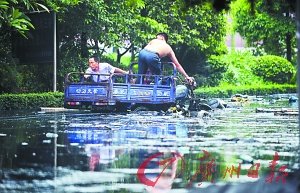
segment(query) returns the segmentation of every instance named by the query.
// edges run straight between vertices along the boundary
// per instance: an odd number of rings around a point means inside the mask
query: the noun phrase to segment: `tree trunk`
[[[287,60],[291,62],[292,58],[292,50],[291,39],[292,37],[289,31],[286,35],[286,56]],[[288,17],[290,17],[290,11],[288,10],[286,10],[285,16]]]
[[[122,52],[121,54],[119,49],[117,49],[117,61],[116,61],[119,65],[121,63],[120,60],[121,62],[121,57],[129,51],[133,46],[133,44],[132,44],[127,48],[126,49],[123,53]]]
[[[292,34],[288,33],[286,35],[286,54],[287,60],[291,62],[292,60],[292,50],[291,39],[291,35]]]
[[[117,51],[117,57],[116,61],[119,65],[121,60],[122,55],[119,50],[118,48]]]
[[[131,53],[131,60],[129,61],[134,62],[135,58],[135,50],[134,45],[132,42]]]
[[[87,41],[86,33],[84,32],[82,32],[81,37],[81,57],[86,58],[88,57],[88,54]]]

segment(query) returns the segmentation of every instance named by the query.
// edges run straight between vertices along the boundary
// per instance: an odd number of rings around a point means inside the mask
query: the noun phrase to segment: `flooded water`
[[[147,112],[123,114],[105,114],[82,111],[56,112],[1,112],[0,120],[0,192],[121,192],[186,192],[195,191],[202,192],[211,185],[238,184],[262,180],[271,187],[273,183],[285,185],[285,177],[299,169],[299,140],[298,117],[292,114],[276,115],[272,112],[255,112],[256,107],[269,108],[288,108],[296,111],[296,107],[290,106],[286,99],[270,104],[268,100],[260,100],[249,103],[237,103],[228,108],[214,111],[205,117],[184,117],[178,113],[167,115],[155,112]]]

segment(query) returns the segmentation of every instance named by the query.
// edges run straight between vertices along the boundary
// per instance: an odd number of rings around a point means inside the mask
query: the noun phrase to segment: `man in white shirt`
[[[88,77],[92,76],[92,80],[95,82],[103,82],[108,80],[109,79],[109,75],[115,73],[127,74],[127,72],[119,68],[113,66],[107,63],[100,63],[99,57],[93,56],[89,58],[89,68],[85,71],[86,75],[83,76],[86,78],[90,78]],[[101,75],[87,75],[89,74],[99,74]],[[104,74],[106,75],[103,75]]]

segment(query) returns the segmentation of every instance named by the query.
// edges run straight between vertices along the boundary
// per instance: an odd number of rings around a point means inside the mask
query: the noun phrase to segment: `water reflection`
[[[67,135],[69,146],[80,147],[84,149],[84,153],[88,158],[89,171],[100,171],[104,166],[114,162],[113,161],[124,151],[122,149],[114,148],[113,149],[113,145],[119,144],[116,138],[116,133],[111,130],[104,127],[98,127],[93,125],[87,124],[70,124],[65,131]]]
[[[0,177],[0,192],[7,192],[168,192],[186,192],[192,190],[203,191],[206,186],[231,182],[241,183],[263,179],[270,171],[268,167],[276,151],[281,158],[278,167],[286,164],[288,172],[299,168],[297,157],[299,149],[298,119],[294,116],[278,116],[268,113],[256,113],[253,108],[245,106],[241,108],[236,108],[214,111],[210,119],[196,118],[184,118],[170,115],[164,116],[150,112],[143,114],[114,115],[85,112],[67,112],[53,113],[29,112],[7,115],[1,113],[0,132],[0,164],[1,168]],[[199,170],[203,165],[207,166],[214,159],[214,168],[216,172],[212,173],[209,178],[205,179]],[[258,179],[247,176],[249,168],[256,163],[260,163]],[[141,182],[138,176],[141,167],[148,182],[157,182],[153,185]],[[241,165],[239,177],[235,171],[232,176],[225,171],[232,166],[237,167]],[[209,159],[203,160],[204,150],[210,153]],[[150,160],[143,169],[143,163],[154,155],[159,155]]]
[[[137,176],[140,182],[145,185],[145,190],[148,192],[154,193],[167,192],[171,191],[173,182],[175,178],[177,173],[179,159],[181,162],[181,166],[180,170],[183,170],[184,163],[183,158],[178,152],[157,152],[152,154],[148,157],[143,158],[145,159],[140,165],[137,172]]]

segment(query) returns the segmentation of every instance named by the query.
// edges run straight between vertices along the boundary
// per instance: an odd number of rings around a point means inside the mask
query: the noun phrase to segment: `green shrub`
[[[265,84],[262,78],[257,76],[252,72],[251,67],[255,62],[256,57],[252,55],[251,51],[232,51],[227,54],[218,56],[211,56],[208,61],[207,61],[211,69],[210,75],[210,82],[214,84],[206,84],[209,86],[217,86],[236,85],[238,86],[243,85],[248,85]]]
[[[226,71],[223,75],[220,85],[234,85],[238,86],[243,85],[250,85],[263,84],[263,80],[259,77],[252,73],[251,68],[252,63],[254,63],[256,57],[252,55],[252,53],[248,51],[233,51],[228,54],[224,56],[224,60],[228,62],[228,67]]]
[[[286,83],[293,83],[292,79],[295,75],[296,71],[294,66],[289,61],[284,58],[278,56],[270,55],[264,55],[266,56],[261,56],[257,58],[255,65],[251,65],[251,68],[254,74],[261,77],[266,81],[283,84]]]
[[[208,74],[209,73],[210,75],[208,80],[207,78],[206,85],[211,86],[215,86],[219,85],[220,82],[222,78],[223,73],[226,72],[227,68],[228,68],[228,64],[226,60],[223,59],[225,58],[221,56],[211,55],[207,62],[209,66]]]
[[[10,110],[29,109],[37,109],[41,107],[62,107],[63,105],[63,99],[64,93],[60,92],[49,92],[47,93],[38,93],[18,94],[4,94],[0,95],[0,110]]]
[[[235,94],[256,95],[266,95],[270,94],[287,93],[296,93],[296,85],[285,84],[283,85],[273,84],[270,84],[266,85],[248,85],[240,86],[230,85],[219,87],[208,87],[198,88],[193,92],[195,93],[197,97],[206,98],[220,97],[223,98],[230,97]]]

